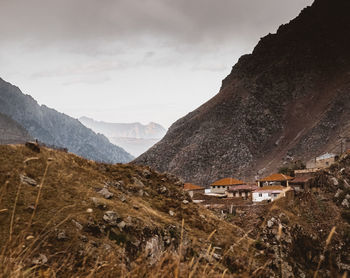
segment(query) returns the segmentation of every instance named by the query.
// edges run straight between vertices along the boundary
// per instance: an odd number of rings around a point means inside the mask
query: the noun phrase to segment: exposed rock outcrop
[[[345,30],[350,30],[350,18],[348,14],[350,2],[346,0],[316,0],[312,6],[304,9],[297,18],[279,28],[276,34],[270,34],[261,39],[251,55],[242,56],[229,75],[224,79],[219,93],[209,101],[172,125],[165,137],[147,152],[136,159],[136,163],[148,165],[162,171],[168,171],[192,182],[206,185],[214,180],[232,175],[243,179],[273,171],[287,159],[298,159],[307,160],[327,151],[340,151],[339,136],[349,136],[350,132],[350,51],[350,38]]]

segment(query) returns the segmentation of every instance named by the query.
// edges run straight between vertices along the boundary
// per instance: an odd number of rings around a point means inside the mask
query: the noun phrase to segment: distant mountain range
[[[148,165],[160,171],[168,171],[181,177],[186,181],[206,185],[220,178],[233,176],[242,179],[252,179],[256,176],[262,176],[277,170],[282,165],[299,159],[304,161],[326,152],[341,152],[341,140],[348,141],[350,137],[350,15],[350,0],[316,0],[311,7],[305,8],[297,18],[279,28],[276,34],[270,34],[261,39],[251,54],[242,56],[229,74],[223,81],[219,93],[206,103],[172,125],[164,138],[148,151],[136,159],[136,163]]]
[[[96,121],[93,119],[86,117],[78,118],[82,124],[98,133],[104,134],[111,142],[117,145],[122,147],[136,157],[146,151],[160,140],[166,134],[166,129],[159,124],[152,122],[146,125],[139,123],[111,123],[100,121]]]
[[[73,153],[92,160],[110,163],[123,163],[131,161],[134,157],[123,149],[113,144],[102,134],[97,134],[90,129],[86,127],[77,120],[44,105],[39,105],[30,95],[25,95],[16,87],[0,78],[0,113],[5,114],[24,128],[29,133],[30,137],[37,139],[46,144],[64,148]],[[10,133],[11,129],[6,129],[6,133]],[[10,136],[10,134],[4,136]]]

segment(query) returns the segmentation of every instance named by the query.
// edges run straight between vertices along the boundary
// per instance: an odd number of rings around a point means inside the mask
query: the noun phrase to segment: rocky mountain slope
[[[148,165],[162,171],[169,171],[190,182],[206,185],[219,178],[233,176],[243,179],[248,179],[274,171],[283,163],[295,159],[307,160],[327,151],[340,151],[339,138],[349,136],[350,112],[350,37],[347,30],[350,30],[350,18],[348,14],[350,2],[346,0],[316,0],[311,7],[305,8],[297,18],[279,28],[276,34],[269,34],[260,41],[251,54],[242,56],[229,75],[224,79],[219,93],[205,104],[173,124],[164,138],[147,152],[135,160],[136,163]]]
[[[93,130],[98,133],[104,134],[111,142],[123,148],[133,155],[138,156],[146,151],[161,139],[166,134],[166,129],[160,125],[152,122],[146,125],[139,123],[111,123],[100,121],[96,121],[90,118],[86,117],[82,117],[78,120],[89,128]]]
[[[320,173],[309,183],[316,191],[298,195],[295,199],[281,199],[271,203],[235,208],[235,214],[220,211],[216,213],[191,202],[189,195],[182,190],[182,182],[169,173],[159,173],[147,167],[131,165],[111,165],[89,161],[75,155],[42,147],[38,153],[22,145],[2,146],[0,151],[0,198],[0,277],[190,277],[346,277],[346,271],[350,269],[349,251],[350,245],[350,156],[346,156],[326,171]]]
[[[112,163],[123,162],[127,162],[133,159],[131,155],[121,148],[110,143],[108,139],[103,135],[94,133],[92,130],[87,128],[77,120],[56,111],[43,105],[40,106],[31,96],[25,95],[16,87],[5,81],[0,78],[0,112],[7,115],[16,121],[26,129],[32,137],[46,144],[66,148],[71,152],[93,160]]]
[[[32,140],[32,139],[26,130],[20,125],[15,121],[9,117],[5,115],[0,113],[0,144],[13,144],[24,143],[24,142]]]

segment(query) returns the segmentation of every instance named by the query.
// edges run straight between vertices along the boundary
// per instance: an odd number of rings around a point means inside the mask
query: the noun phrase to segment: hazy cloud
[[[234,38],[248,40],[254,35],[260,34],[267,29],[275,26],[277,22],[281,23],[295,15],[295,11],[310,3],[310,0],[192,0],[29,0],[0,0],[0,32],[3,40],[12,40],[41,41],[44,45],[52,43],[83,42],[87,44],[101,44],[123,40],[136,40],[141,42],[148,39],[171,42],[209,45],[214,43],[219,44]]]
[[[275,32],[278,26],[293,18],[306,6],[311,4],[314,0],[0,0],[0,33],[1,37],[0,52],[0,76],[17,85],[26,93],[30,94],[40,102],[76,117],[86,115],[100,120],[121,122],[150,121],[160,122],[166,126],[177,119],[200,105],[218,92],[222,79],[229,73],[231,68],[240,55],[249,53],[260,38],[270,32]]]

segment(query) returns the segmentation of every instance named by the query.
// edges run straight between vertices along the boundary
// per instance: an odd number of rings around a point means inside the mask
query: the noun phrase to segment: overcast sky
[[[223,78],[230,72],[231,68],[242,54],[250,53],[260,38],[269,33],[275,32],[280,24],[285,23],[299,14],[300,10],[313,2],[312,0],[29,0],[0,0],[0,77],[18,86],[24,93],[32,95],[40,103],[52,107],[73,117],[88,116],[98,120],[114,122],[158,122],[166,127],[208,100],[218,92]]]

